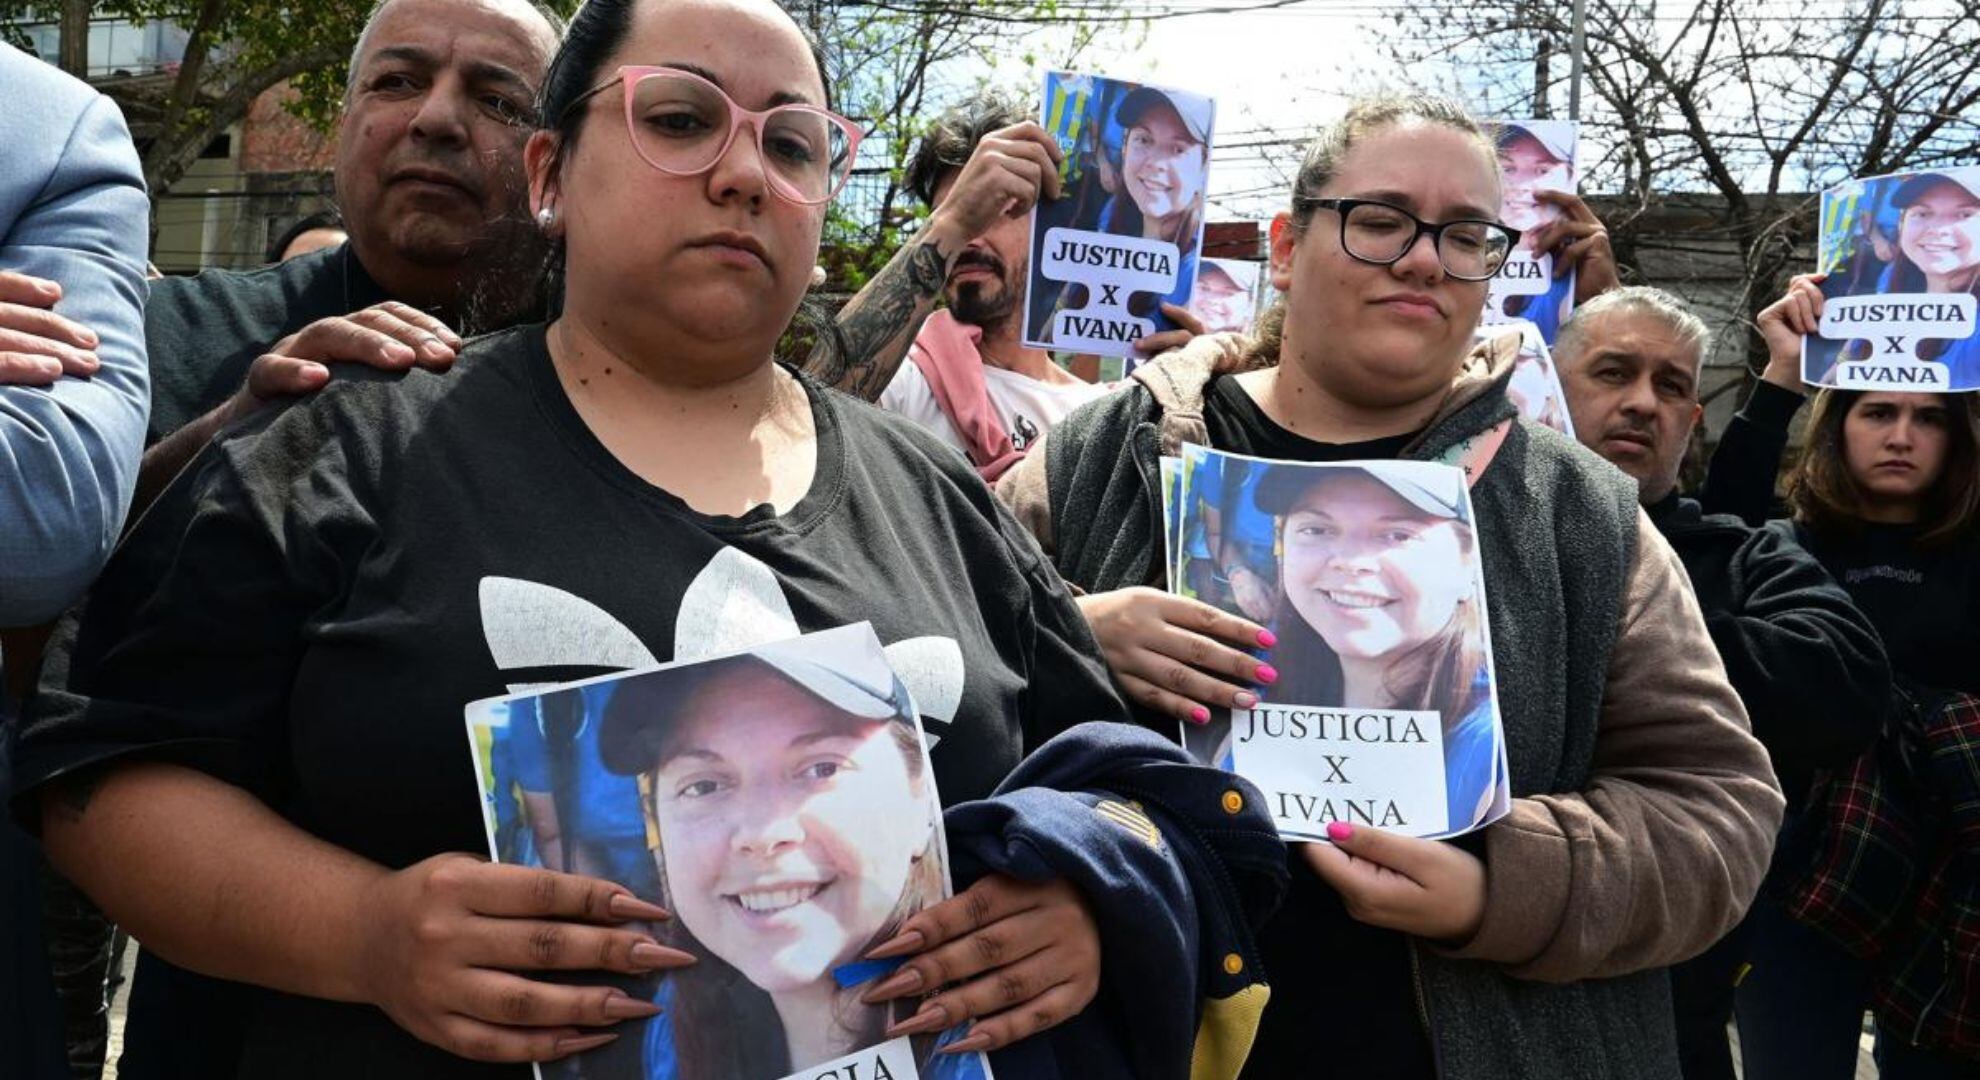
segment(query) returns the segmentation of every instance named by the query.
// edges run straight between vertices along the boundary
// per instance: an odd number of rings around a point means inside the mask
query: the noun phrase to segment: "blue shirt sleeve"
[[[0,181],[35,185],[39,191],[13,220],[0,222],[0,268],[57,281],[64,291],[54,310],[98,334],[101,370],[90,378],[63,377],[50,387],[0,386],[0,626],[33,624],[54,618],[86,589],[108,557],[128,511],[143,445],[149,395],[142,317],[149,207],[138,159],[122,116],[110,100],[95,95],[77,117],[52,175],[0,175]]]

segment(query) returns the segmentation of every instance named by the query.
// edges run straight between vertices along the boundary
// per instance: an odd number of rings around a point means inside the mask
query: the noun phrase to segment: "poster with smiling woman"
[[[1542,119],[1502,120],[1493,126],[1501,173],[1502,193],[1501,222],[1522,232],[1521,242],[1489,285],[1484,320],[1485,325],[1522,319],[1532,322],[1550,347],[1573,308],[1575,281],[1572,269],[1557,275],[1552,252],[1539,250],[1533,245],[1542,227],[1560,218],[1561,208],[1545,199],[1543,192],[1576,192],[1576,165],[1579,125],[1573,121]]]
[[[1824,301],[1817,334],[1803,338],[1803,381],[1812,386],[1939,392],[1980,390],[1980,330],[1976,330],[1976,298],[1980,296],[1980,165],[1850,180],[1823,193],[1818,260]]]
[[[1198,94],[1095,76],[1052,72],[1046,76],[1041,123],[1064,151],[1061,197],[1033,207],[1024,344],[1056,350],[1139,360],[1131,344],[1143,336],[1177,327],[1161,306],[1188,307],[1199,262],[1214,124],[1214,101]]]
[[[863,960],[910,916],[950,894],[940,805],[915,706],[870,627],[861,623],[717,658],[612,676],[475,703],[467,708],[467,725],[494,860],[609,877],[674,914],[672,920],[644,927],[661,943],[696,956],[694,965],[641,979],[585,973],[663,1009],[653,1019],[624,1021],[617,1041],[537,1073],[588,1080],[769,1080],[802,1077],[980,1080],[990,1075],[984,1055],[936,1053],[963,1031],[888,1039],[885,1030],[914,1011],[915,1002],[863,1005],[859,994],[893,965]]]
[[[1184,743],[1201,759],[1245,776],[1264,792],[1283,837],[1324,842],[1326,826],[1336,820],[1421,837],[1447,837],[1479,828],[1507,812],[1510,797],[1491,655],[1485,591],[1470,499],[1460,468],[1428,462],[1289,463],[1254,458],[1185,445],[1178,463],[1180,558],[1174,590],[1270,627],[1278,640],[1270,659],[1280,675],[1252,709],[1237,709],[1184,732]]]

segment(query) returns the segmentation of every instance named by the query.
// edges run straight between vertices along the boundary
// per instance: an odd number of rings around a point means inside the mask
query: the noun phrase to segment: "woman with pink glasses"
[[[41,707],[24,730],[16,771],[56,864],[163,959],[229,982],[242,1034],[239,1076],[491,1076],[489,1064],[555,1060],[640,1035],[660,973],[694,961],[654,937],[664,913],[623,885],[572,873],[488,864],[466,853],[487,850],[461,713],[464,704],[521,687],[722,652],[840,624],[871,622],[921,706],[943,804],[985,797],[1041,741],[1081,722],[1126,716],[1067,589],[962,458],[911,424],[826,390],[771,360],[809,284],[828,204],[851,172],[859,130],[832,112],[821,63],[799,27],[769,0],[591,0],[578,12],[542,90],[544,124],[526,146],[532,211],[558,252],[564,290],[559,318],[478,339],[450,374],[340,371],[334,385],[211,446],[135,529],[82,614],[63,628]],[[1020,881],[990,874],[894,944],[909,964],[867,996],[904,1001],[899,1035],[970,1025],[957,1050],[999,1049],[1080,1013],[1100,986],[1100,936],[1089,901],[1063,878]],[[579,848],[573,816],[558,847]]]

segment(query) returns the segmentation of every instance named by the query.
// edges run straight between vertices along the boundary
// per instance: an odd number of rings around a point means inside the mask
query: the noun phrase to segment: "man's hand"
[[[99,342],[96,333],[52,311],[63,294],[59,283],[11,271],[0,271],[0,385],[48,386],[63,376],[88,377],[101,367],[94,351]]]
[[[946,233],[953,246],[943,245],[951,254],[990,229],[1002,218],[1017,217],[1029,212],[1039,198],[1057,199],[1061,190],[1058,168],[1063,156],[1054,139],[1036,122],[1027,121],[989,133],[982,139],[931,216],[931,225]]]
[[[1164,301],[1161,310],[1178,328],[1149,334],[1132,342],[1133,348],[1145,358],[1152,358],[1187,344],[1192,339],[1205,333],[1205,328],[1201,321],[1184,307]]]
[[[1298,845],[1312,869],[1339,893],[1350,916],[1362,923],[1454,945],[1466,943],[1475,935],[1483,919],[1486,899],[1486,869],[1478,858],[1448,842],[1414,838],[1336,822],[1328,826],[1332,844],[1312,843]]]
[[[1827,276],[1823,274],[1802,274],[1792,278],[1783,296],[1760,312],[1756,319],[1756,325],[1768,347],[1768,360],[1761,377],[1765,381],[1796,393],[1806,392],[1801,373],[1801,352],[1804,337],[1818,332],[1825,298],[1819,286]]]
[[[1570,192],[1539,190],[1534,193],[1537,199],[1560,208],[1561,217],[1535,229],[1529,239],[1532,251],[1554,254],[1554,275],[1559,278],[1571,270],[1577,273],[1575,303],[1579,305],[1620,286],[1619,274],[1606,226],[1580,197]]]
[[[1029,883],[993,873],[952,898],[922,910],[905,923],[900,933],[868,954],[873,960],[913,954],[894,974],[865,993],[863,1003],[874,1004],[911,995],[929,995],[915,1015],[888,1028],[887,1038],[940,1031],[974,1019],[966,1035],[943,1049],[950,1053],[997,1050],[1078,1015],[1094,998],[1099,985],[1101,950],[1097,925],[1083,895],[1064,879]]]
[[[450,368],[464,342],[450,329],[434,317],[404,303],[389,301],[350,314],[320,320],[281,340],[251,364],[244,384],[223,407],[227,421],[249,414],[274,401],[319,391],[329,380],[328,363],[357,363],[388,371],[404,370],[415,365],[440,372]]]

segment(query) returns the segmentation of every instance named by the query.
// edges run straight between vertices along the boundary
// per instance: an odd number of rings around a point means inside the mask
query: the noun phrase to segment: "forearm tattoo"
[[[870,401],[877,400],[896,372],[914,334],[939,297],[947,277],[948,258],[933,240],[924,240],[906,247],[841,311],[833,326],[822,331],[805,365],[807,373],[846,392]]]

